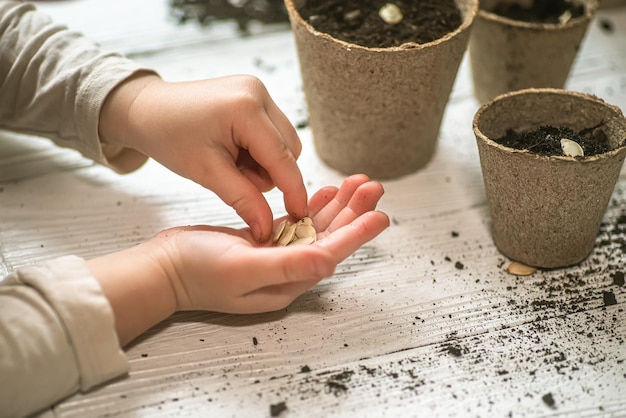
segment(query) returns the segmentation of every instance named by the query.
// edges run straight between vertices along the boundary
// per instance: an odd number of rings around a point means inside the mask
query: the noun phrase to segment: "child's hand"
[[[327,187],[316,193],[310,200],[309,212],[317,231],[318,240],[315,244],[278,247],[258,244],[248,229],[239,230],[202,226],[176,228],[164,231],[155,238],[160,243],[166,254],[166,271],[175,291],[178,310],[192,310],[199,309],[233,313],[251,313],[278,310],[288,305],[298,296],[322,279],[331,276],[337,264],[383,231],[389,224],[388,217],[383,213],[373,211],[383,192],[382,186],[362,175],[347,178],[341,188]]]
[[[283,192],[286,211],[295,218],[307,216],[307,198],[302,176],[296,162],[301,150],[301,144],[293,126],[272,100],[264,86],[258,79],[251,76],[235,76],[192,82],[168,83],[151,74],[139,74],[123,83],[110,94],[103,107],[100,120],[100,134],[103,141],[134,148],[158,161],[173,171],[210,189],[235,210],[251,228],[254,239],[260,243],[271,237],[272,213],[262,193],[276,186]]]
[[[278,247],[258,243],[248,228],[239,230],[220,227],[200,226],[182,227],[165,230],[149,241],[122,251],[90,260],[88,264],[101,286],[113,309],[117,333],[123,345],[178,310],[206,310],[233,313],[256,313],[281,309],[323,278],[331,276],[337,264],[388,227],[389,220],[386,214],[374,210],[383,193],[382,186],[363,175],[355,175],[346,179],[340,188],[326,187],[317,192],[310,200],[308,209],[315,225],[318,239],[314,244]],[[278,226],[280,219],[273,222]]]

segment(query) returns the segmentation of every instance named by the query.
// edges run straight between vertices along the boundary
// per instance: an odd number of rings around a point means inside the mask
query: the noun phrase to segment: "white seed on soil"
[[[571,11],[567,10],[561,14],[558,19],[560,24],[566,24],[572,17]]]
[[[354,10],[344,14],[344,20],[350,22],[360,17],[361,11],[359,10]]]
[[[403,20],[403,16],[402,12],[398,6],[392,3],[387,3],[379,9],[379,17],[386,23],[390,25],[395,25],[399,23]]]
[[[562,138],[560,142],[564,155],[572,157],[584,156],[584,152],[581,146],[576,142],[567,138]]]
[[[275,232],[273,242],[275,245],[282,246],[306,244],[313,244],[316,240],[316,232],[311,218],[305,217],[296,223],[292,224],[286,221],[286,220],[280,223]]]
[[[514,261],[510,263],[507,267],[507,272],[514,275],[519,276],[527,276],[531,275],[536,272],[537,269],[519,262]]]

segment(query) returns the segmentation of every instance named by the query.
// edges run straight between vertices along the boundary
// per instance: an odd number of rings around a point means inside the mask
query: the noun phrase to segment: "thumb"
[[[295,245],[297,246],[281,247],[251,248],[250,255],[255,260],[249,260],[251,266],[256,266],[255,282],[254,286],[259,288],[303,281],[317,281],[332,276],[337,265],[333,254],[325,248],[311,245]]]

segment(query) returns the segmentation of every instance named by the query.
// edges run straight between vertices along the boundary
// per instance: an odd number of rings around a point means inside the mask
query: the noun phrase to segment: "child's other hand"
[[[362,175],[347,178],[340,188],[326,187],[317,192],[310,200],[308,209],[317,231],[318,241],[311,245],[276,247],[258,243],[248,228],[240,230],[206,226],[179,227],[163,231],[154,240],[164,251],[165,269],[176,295],[177,310],[194,310],[198,309],[234,313],[251,313],[271,311],[283,308],[323,278],[331,276],[337,264],[388,227],[389,220],[386,214],[374,210],[383,193],[382,186]],[[277,225],[282,219],[277,219],[273,224]]]
[[[296,163],[301,150],[301,143],[293,126],[273,101],[261,81],[251,76],[233,76],[192,82],[168,83],[151,74],[139,74],[123,83],[110,94],[103,107],[100,122],[100,133],[103,141],[134,148],[158,161],[176,173],[192,180],[213,191],[237,212],[250,227],[255,241],[261,242],[271,238],[272,213],[262,193],[276,186],[283,192],[286,211],[295,218],[307,216],[307,197],[301,173]]]

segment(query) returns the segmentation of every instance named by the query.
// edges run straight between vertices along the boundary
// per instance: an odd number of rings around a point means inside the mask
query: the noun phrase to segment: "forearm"
[[[124,346],[149,328],[170,316],[176,309],[176,298],[171,284],[157,257],[161,254],[161,250],[150,241],[137,246],[88,261],[88,266],[98,281],[113,310],[115,319],[115,326],[121,346]]]

